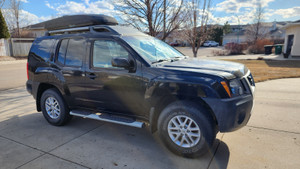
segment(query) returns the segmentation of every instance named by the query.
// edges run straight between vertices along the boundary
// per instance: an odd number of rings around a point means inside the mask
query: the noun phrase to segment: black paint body
[[[242,80],[249,71],[244,65],[230,62],[194,59],[188,58],[176,61],[151,64],[130,47],[126,42],[122,40],[121,35],[117,36],[109,33],[83,33],[78,34],[47,36],[36,39],[32,47],[28,57],[28,70],[29,78],[27,82],[27,89],[33,96],[36,100],[37,106],[37,110],[40,111],[40,99],[42,92],[49,88],[57,88],[60,92],[70,109],[81,109],[86,111],[99,112],[104,112],[133,117],[148,122],[152,125],[156,124],[157,117],[163,108],[170,103],[177,100],[189,100],[205,107],[211,114],[214,118],[220,132],[233,131],[243,126],[248,122],[253,104],[253,95],[249,86],[245,85],[245,93],[239,97],[230,98],[220,82],[238,78]],[[107,39],[115,41],[124,47],[131,54],[130,62],[134,65],[132,69],[94,68],[91,64],[91,57],[93,41],[98,39]],[[78,67],[68,67],[58,64],[56,60],[57,52],[61,39],[67,39],[70,38],[77,38],[84,39],[85,54],[83,58],[82,66]],[[38,42],[45,39],[51,39],[51,45],[47,47],[49,57],[40,56],[34,52],[34,48],[46,48],[42,46],[39,46]]]

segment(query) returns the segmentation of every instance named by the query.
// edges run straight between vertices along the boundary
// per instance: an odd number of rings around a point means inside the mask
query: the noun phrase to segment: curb
[[[0,65],[14,64],[19,63],[26,63],[27,61],[27,59],[22,60],[24,59],[20,60],[16,60],[10,61],[0,61]]]

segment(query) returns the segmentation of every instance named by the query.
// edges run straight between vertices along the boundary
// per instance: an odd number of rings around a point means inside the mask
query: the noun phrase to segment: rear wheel
[[[164,143],[170,150],[176,154],[181,155],[187,157],[197,157],[205,154],[212,145],[216,137],[215,132],[215,123],[206,110],[200,107],[188,102],[183,102],[179,101],[171,104],[164,109],[160,115],[158,121],[158,131],[160,137]]]
[[[58,91],[54,89],[48,89],[42,94],[41,101],[41,106],[42,112],[45,118],[50,124],[58,126],[66,124],[71,118],[71,115],[69,114],[69,110],[64,101],[62,98],[62,97]]]

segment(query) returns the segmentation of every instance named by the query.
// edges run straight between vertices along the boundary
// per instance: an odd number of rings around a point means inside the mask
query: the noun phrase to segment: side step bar
[[[75,111],[70,111],[70,115],[86,118],[102,121],[114,123],[118,124],[125,125],[138,128],[143,128],[145,124],[142,122],[136,121],[132,119],[120,117],[121,116],[115,116],[102,113],[95,113],[97,114],[87,112],[74,110]]]

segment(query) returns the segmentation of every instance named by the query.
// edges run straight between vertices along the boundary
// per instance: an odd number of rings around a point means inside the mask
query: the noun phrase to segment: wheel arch
[[[41,101],[41,97],[43,93],[47,90],[53,88],[51,89],[55,89],[62,97],[63,95],[63,94],[59,89],[59,88],[52,84],[46,83],[42,83],[40,84],[39,85],[39,86],[37,90],[36,101],[36,107],[37,111],[39,111],[40,113],[41,109],[40,103]],[[65,102],[65,98],[63,97],[62,98]]]
[[[206,110],[208,114],[205,114],[214,120],[216,127],[218,126],[218,122],[216,117],[214,113],[208,104],[200,97],[196,97],[180,95],[173,95],[170,93],[156,100],[155,103],[152,103],[153,105],[150,111],[149,120],[150,126],[150,130],[153,134],[157,129],[157,125],[158,119],[160,115],[164,108],[173,103],[179,101],[183,101],[191,103],[196,107],[198,107],[202,108]]]

